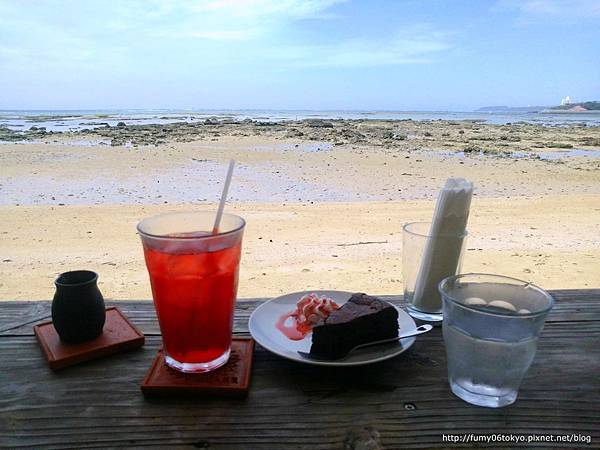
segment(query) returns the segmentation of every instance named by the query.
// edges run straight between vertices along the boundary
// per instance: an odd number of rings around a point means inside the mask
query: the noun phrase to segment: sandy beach
[[[98,271],[104,296],[111,299],[147,299],[151,295],[135,225],[142,218],[162,212],[191,209],[214,210],[228,158],[234,157],[238,162],[228,210],[242,215],[247,221],[239,288],[239,297],[268,297],[291,291],[310,289],[339,289],[384,294],[402,293],[402,223],[430,220],[438,190],[449,176],[463,176],[475,182],[476,192],[469,223],[470,235],[462,271],[494,272],[526,279],[548,289],[600,287],[600,133],[597,126],[551,127],[527,124],[493,125],[462,121],[301,121],[278,124],[209,120],[205,123],[106,127],[75,133],[52,134],[36,130],[25,133],[25,140],[0,144],[0,198],[2,249],[0,268],[0,299],[50,299],[56,274],[67,270],[85,268]]]

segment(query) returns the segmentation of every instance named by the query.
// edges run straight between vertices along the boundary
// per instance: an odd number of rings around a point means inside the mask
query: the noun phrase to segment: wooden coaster
[[[61,341],[56,329],[51,321],[38,324],[33,327],[36,336],[50,366],[54,370],[59,369],[83,362],[99,358],[126,350],[141,347],[144,343],[144,336],[125,316],[117,307],[108,307],[106,311],[106,319],[102,334],[94,340],[77,344],[69,344]]]
[[[158,351],[157,355],[151,367],[141,385],[141,390],[145,396],[244,396],[248,393],[253,358],[254,342],[252,338],[239,338],[234,337],[232,341],[231,354],[227,364],[211,372],[197,374],[180,372],[166,365],[162,349]]]

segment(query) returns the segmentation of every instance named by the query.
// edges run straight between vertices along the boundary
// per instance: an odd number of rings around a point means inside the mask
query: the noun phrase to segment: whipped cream
[[[330,313],[340,308],[333,300],[325,296],[320,297],[314,293],[310,293],[300,298],[296,305],[296,309],[279,317],[275,325],[286,337],[292,340],[301,340],[312,331],[313,326],[317,324],[322,319],[328,317]]]
[[[293,315],[296,319],[298,325],[315,325],[320,319],[328,317],[330,313],[339,308],[339,306],[331,299],[323,295],[320,298],[316,293],[311,293],[303,296],[297,303],[297,307],[295,312]]]

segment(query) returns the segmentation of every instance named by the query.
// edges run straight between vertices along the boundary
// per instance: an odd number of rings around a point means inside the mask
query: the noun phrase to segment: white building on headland
[[[561,100],[561,105],[569,105],[571,104],[571,100],[569,96],[567,96]]]

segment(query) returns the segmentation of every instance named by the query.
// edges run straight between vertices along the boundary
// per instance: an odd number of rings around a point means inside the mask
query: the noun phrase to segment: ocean
[[[47,131],[61,132],[94,128],[108,125],[115,126],[121,121],[129,125],[142,124],[157,124],[181,122],[198,122],[210,118],[240,121],[246,119],[269,122],[289,121],[307,119],[413,120],[418,121],[453,120],[467,120],[490,124],[529,123],[558,127],[573,125],[600,126],[600,113],[540,113],[524,112],[512,113],[432,111],[343,111],[287,110],[193,110],[154,109],[135,110],[118,109],[120,110],[0,110],[0,127],[5,127],[17,131],[25,131],[32,127],[45,127]]]

